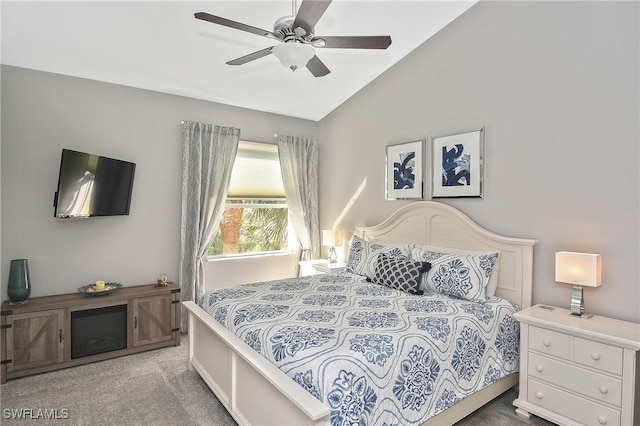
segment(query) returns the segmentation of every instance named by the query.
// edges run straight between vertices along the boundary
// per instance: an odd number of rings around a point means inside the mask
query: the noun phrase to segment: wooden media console
[[[9,379],[50,371],[168,346],[178,346],[180,342],[180,289],[174,282],[162,287],[153,284],[118,288],[109,294],[94,296],[78,293],[31,298],[24,305],[11,305],[8,301],[2,302],[0,318],[1,343],[0,352],[0,373],[2,385]]]

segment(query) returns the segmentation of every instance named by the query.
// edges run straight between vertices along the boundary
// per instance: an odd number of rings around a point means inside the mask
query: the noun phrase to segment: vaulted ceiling
[[[201,11],[270,31],[277,19],[292,14],[293,7],[300,7],[300,2],[284,0],[236,1],[5,1],[0,2],[2,32],[1,59],[4,64],[68,75],[222,103],[318,121],[473,5],[477,1],[454,1],[334,0],[317,23],[314,33],[327,36],[364,35],[391,35],[392,43],[387,50],[316,48],[315,52],[332,73],[316,79],[307,69],[290,70],[281,65],[273,54],[239,66],[229,66],[226,62],[279,43],[266,37],[195,19],[193,14]]]

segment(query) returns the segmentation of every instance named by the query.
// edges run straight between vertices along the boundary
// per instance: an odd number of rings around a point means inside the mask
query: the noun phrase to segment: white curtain
[[[181,297],[183,301],[198,301],[204,293],[205,288],[203,260],[207,257],[207,252],[217,232],[226,200],[230,178],[239,143],[240,129],[187,121],[183,121],[183,163],[182,186],[181,242],[179,273],[179,281],[181,288]],[[182,331],[187,331],[188,312],[182,309]]]
[[[318,213],[318,141],[301,137],[287,136],[278,136],[277,141],[284,188],[292,223],[302,250],[302,260],[315,259],[320,257],[320,243]]]

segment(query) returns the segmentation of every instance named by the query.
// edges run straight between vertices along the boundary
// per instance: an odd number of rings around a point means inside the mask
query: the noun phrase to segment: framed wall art
[[[432,137],[433,182],[432,197],[483,197],[484,128],[479,130],[470,132],[441,137]]]
[[[410,142],[386,146],[386,200],[411,199],[423,199],[423,177],[424,173],[423,154],[423,148],[425,139]]]

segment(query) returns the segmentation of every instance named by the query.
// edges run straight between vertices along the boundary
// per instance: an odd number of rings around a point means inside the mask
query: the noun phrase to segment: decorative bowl
[[[108,294],[123,286],[119,283],[105,283],[105,287],[103,291],[95,291],[95,284],[89,284],[78,288],[78,292],[92,296],[100,296]]]

